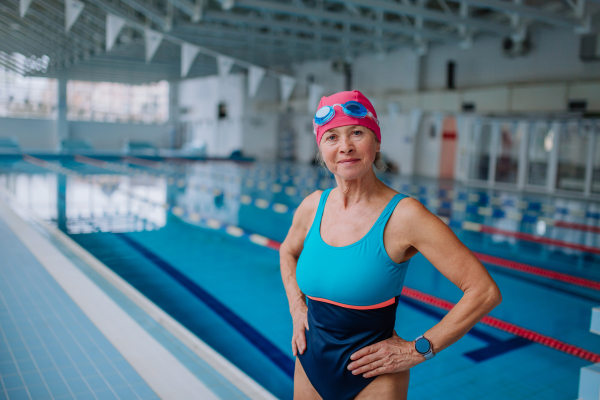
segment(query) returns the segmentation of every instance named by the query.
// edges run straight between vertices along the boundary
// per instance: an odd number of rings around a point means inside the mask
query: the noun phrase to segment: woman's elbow
[[[498,306],[502,301],[502,296],[500,291],[497,285],[494,283],[489,289],[487,294],[485,303],[490,307],[490,310]]]

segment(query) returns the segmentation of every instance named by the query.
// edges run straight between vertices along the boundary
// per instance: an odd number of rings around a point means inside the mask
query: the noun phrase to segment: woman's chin
[[[367,171],[363,170],[356,169],[351,171],[345,170],[344,169],[346,168],[342,167],[337,169],[336,174],[339,177],[346,180],[353,180],[357,179],[366,174]]]

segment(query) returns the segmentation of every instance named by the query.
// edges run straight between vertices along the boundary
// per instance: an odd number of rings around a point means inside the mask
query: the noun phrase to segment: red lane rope
[[[567,222],[565,221],[555,220],[554,222],[554,226],[559,227],[578,230],[586,231],[594,233],[600,233],[600,227],[584,224]]]
[[[482,262],[531,274],[580,286],[589,288],[600,291],[600,283],[589,279],[578,277],[563,273],[553,271],[509,260],[480,253],[474,252],[473,254]]]
[[[507,332],[512,334],[563,352],[586,360],[595,363],[600,362],[600,355],[570,344],[525,328],[520,327],[514,324],[506,322],[494,317],[487,315],[478,322]],[[441,299],[405,286],[402,291],[402,295],[406,296],[413,299],[448,311],[452,309],[455,304],[446,300]]]
[[[582,251],[596,254],[600,254],[600,248],[578,244],[550,238],[538,236],[527,233],[510,231],[489,226],[483,225],[482,224],[480,232],[492,234],[500,234],[506,236],[513,237],[522,240],[532,241],[544,244],[557,246],[569,248]]]

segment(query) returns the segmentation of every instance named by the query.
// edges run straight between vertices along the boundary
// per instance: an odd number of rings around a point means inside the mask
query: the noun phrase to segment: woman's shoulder
[[[402,193],[398,193],[403,196],[394,209],[390,218],[391,225],[397,224],[400,226],[404,226],[408,227],[412,224],[418,224],[420,220],[431,213],[418,199]]]
[[[315,214],[320,202],[321,196],[324,191],[322,190],[317,190],[307,196],[303,199],[296,212],[300,212],[304,215],[309,216],[312,214]]]

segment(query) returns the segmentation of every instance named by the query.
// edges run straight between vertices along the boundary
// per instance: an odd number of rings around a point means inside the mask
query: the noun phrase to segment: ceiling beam
[[[552,25],[565,28],[575,29],[583,26],[582,22],[576,20],[572,18],[567,17],[535,8],[530,6],[521,5],[513,2],[494,0],[461,0],[469,4],[480,7],[491,9],[502,12],[513,13],[519,14],[520,16],[546,23]]]
[[[358,6],[366,7],[383,10],[388,12],[407,15],[415,17],[420,17],[424,19],[453,25],[457,26],[462,24],[475,29],[486,32],[490,32],[502,35],[509,35],[514,32],[510,26],[495,23],[481,19],[467,18],[463,18],[457,15],[447,13],[413,5],[407,3],[401,4],[395,1],[375,0],[331,0],[342,3],[349,2]]]
[[[253,26],[271,28],[277,28],[297,32],[302,32],[312,34],[331,37],[335,37],[339,39],[348,38],[355,41],[380,42],[390,47],[401,45],[407,42],[404,40],[376,39],[372,35],[355,33],[353,32],[348,34],[338,30],[312,26],[307,24],[295,23],[289,21],[267,20],[261,18],[248,15],[242,15],[231,12],[226,13],[224,12],[207,10],[204,14],[205,19],[209,20],[233,23],[238,23]]]
[[[386,22],[382,23],[367,18],[355,17],[342,13],[319,10],[312,8],[305,8],[301,9],[290,5],[277,2],[260,0],[236,0],[236,7],[254,9],[263,9],[284,14],[308,17],[313,17],[322,20],[327,20],[342,23],[348,23],[352,25],[367,27],[373,29],[380,28],[386,31],[412,36],[419,35],[428,39],[446,42],[458,41],[459,39],[457,35],[427,30],[428,29],[419,30],[396,23]]]

